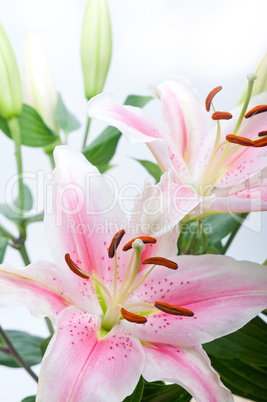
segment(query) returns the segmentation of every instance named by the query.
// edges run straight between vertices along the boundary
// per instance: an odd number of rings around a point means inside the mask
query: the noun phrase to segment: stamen
[[[232,143],[244,146],[255,146],[255,141],[253,141],[245,137],[243,137],[235,135],[230,134],[226,136],[226,140]]]
[[[112,239],[108,250],[108,254],[109,258],[113,258],[114,256],[115,249],[117,249],[119,245],[121,240],[125,233],[125,230],[123,229],[117,232]]]
[[[232,118],[233,117],[231,113],[227,112],[223,112],[217,111],[212,114],[212,119],[215,120],[228,120]]]
[[[73,272],[77,275],[85,279],[88,279],[90,276],[83,272],[73,261],[68,253],[66,254],[65,255],[65,260],[67,264],[71,270]]]
[[[254,141],[254,147],[262,147],[267,146],[267,137],[263,137],[263,138]]]
[[[266,112],[267,110],[267,105],[259,105],[261,106],[257,106],[252,109],[246,113],[244,117],[247,118],[248,118],[254,115],[259,114],[263,112]]]
[[[262,137],[267,135],[267,131],[262,131],[257,134],[259,135],[257,136]]]
[[[175,315],[190,316],[194,316],[194,314],[191,310],[184,308],[171,305],[167,303],[159,302],[155,302],[154,305],[156,308],[160,310],[169,314]]]
[[[161,257],[153,257],[143,260],[142,264],[152,264],[164,266],[173,270],[175,270],[178,268],[178,264],[168,259]]]
[[[213,99],[216,94],[222,89],[222,86],[218,86],[214,88],[208,95],[205,102],[206,108],[206,109],[209,113],[210,110],[210,107]]]
[[[142,242],[146,244],[146,243],[150,243],[154,244],[158,241],[154,238],[149,236],[141,236],[133,239],[124,245],[123,250],[123,251],[127,251],[132,248],[132,245],[134,241],[138,239],[142,240]]]
[[[143,324],[147,322],[147,318],[143,316],[141,316],[137,314],[132,313],[123,308],[121,308],[121,314],[127,321],[139,324]]]

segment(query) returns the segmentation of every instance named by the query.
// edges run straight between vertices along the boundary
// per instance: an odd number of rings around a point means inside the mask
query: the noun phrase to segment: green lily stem
[[[20,253],[22,258],[25,265],[26,266],[30,264],[30,260],[25,246],[25,244],[24,242],[18,250]]]
[[[88,136],[90,127],[91,119],[92,118],[88,117],[87,122],[86,128],[85,132],[84,139],[82,147],[82,151],[83,150],[85,149]]]
[[[18,207],[22,215],[24,208],[24,191],[22,174],[23,172],[22,164],[21,147],[21,136],[19,124],[17,117],[13,117],[6,121],[8,122],[7,123],[13,140],[14,140],[15,146],[15,153],[17,164],[18,181],[19,195],[19,202]]]
[[[21,367],[25,369],[32,378],[37,382],[38,382],[38,378],[36,374],[32,371],[30,367],[25,361],[15,348],[6,333],[2,328],[0,325],[0,334],[6,345],[10,353],[14,359]]]
[[[232,242],[240,228],[242,224],[248,215],[248,213],[243,213],[239,215],[240,219],[240,222],[237,223],[234,229],[225,245],[222,250],[222,254],[225,254],[227,251]]]
[[[17,239],[5,228],[0,224],[0,231],[3,235],[12,240],[13,243],[16,242]]]

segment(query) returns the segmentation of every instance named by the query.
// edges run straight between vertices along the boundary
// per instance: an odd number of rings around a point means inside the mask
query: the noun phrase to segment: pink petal
[[[120,402],[134,391],[141,374],[144,364],[144,353],[141,344],[128,333],[117,327],[110,331],[106,337],[99,340],[98,335],[100,327],[100,318],[85,313],[74,308],[70,307],[60,315],[60,325],[45,355],[41,368],[37,398],[37,402],[44,401],[55,401],[59,402],[72,401],[82,401],[103,402],[107,401]]]
[[[132,214],[132,219],[138,223],[142,232],[156,237],[167,233],[171,230],[194,208],[200,203],[201,198],[189,188],[175,183],[173,179],[173,172],[167,172],[162,175],[160,182],[156,185],[147,183],[142,193],[135,204]]]
[[[144,110],[137,107],[121,105],[111,94],[101,94],[92,98],[88,103],[87,108],[87,112],[89,116],[98,120],[106,122],[109,125],[117,127],[122,132],[123,132],[131,143],[140,142],[148,142],[163,138],[162,129],[158,123],[146,112]]]
[[[54,173],[52,185],[49,183],[52,194],[47,194],[48,200],[52,200],[51,204],[46,204],[45,226],[50,247],[54,258],[62,271],[62,275],[69,275],[70,282],[74,274],[69,271],[64,259],[65,254],[69,253],[74,262],[85,272],[92,274],[94,271],[100,279],[106,278],[108,280],[113,278],[113,261],[109,259],[107,251],[114,234],[126,225],[126,218],[118,206],[116,191],[116,184],[111,177],[104,178],[80,153],[76,152],[65,146],[56,147],[55,153],[56,167]]]
[[[144,341],[166,343],[174,345],[194,346],[207,342],[235,331],[240,328],[264,309],[267,304],[267,272],[266,267],[254,263],[243,261],[237,261],[227,256],[204,255],[202,256],[182,256],[170,258],[178,263],[178,271],[171,271],[166,268],[156,267],[143,284],[132,294],[130,302],[152,302],[159,301],[186,308],[194,312],[194,317],[176,316],[159,312],[155,315],[148,316],[148,321],[143,325],[131,324],[131,333]],[[130,326],[123,319],[122,324],[124,328],[129,330]]]
[[[100,94],[93,98],[88,102],[87,111],[89,116],[96,119],[104,122],[119,129],[127,138],[131,143],[140,142],[145,142],[148,146],[158,162],[163,171],[166,171],[173,166],[176,166],[177,181],[181,183],[181,177],[189,177],[189,171],[182,157],[179,153],[175,153],[175,148],[171,142],[169,145],[169,140],[160,124],[155,121],[146,111],[136,107],[121,105],[117,102],[113,96],[105,94]]]
[[[165,81],[157,87],[153,87],[155,92],[162,102],[164,127],[167,134],[167,142],[170,148],[175,152],[179,152],[186,161],[188,166],[192,173],[194,173],[195,159],[199,151],[200,147],[207,135],[209,130],[209,118],[208,114],[205,110],[204,103],[200,100],[190,84],[181,78],[173,78]]]
[[[41,317],[48,316],[55,324],[57,320],[57,316],[66,306],[70,301],[68,293],[65,290],[56,266],[48,262],[40,261],[30,265],[26,268],[22,269],[17,269],[5,264],[0,265],[0,282],[1,292],[0,303],[1,307],[6,307],[20,305],[28,308],[33,315],[37,317]]]
[[[230,391],[221,383],[219,376],[211,366],[210,361],[207,355],[201,347],[185,348],[174,347],[162,344],[154,344],[155,348],[146,346],[144,347],[146,355],[145,366],[143,372],[143,377],[150,382],[159,380],[179,384],[185,389],[199,402],[213,401],[211,402],[234,401]]]

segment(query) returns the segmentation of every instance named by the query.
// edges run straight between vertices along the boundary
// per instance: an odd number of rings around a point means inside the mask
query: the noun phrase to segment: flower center
[[[216,111],[212,103],[214,96],[223,88],[220,86],[214,88],[209,94],[206,99],[206,110],[210,111],[211,105],[214,112],[211,117],[212,119],[217,121],[217,133],[214,147],[207,165],[199,181],[200,188],[203,188],[202,195],[207,196],[211,195],[213,189],[216,181],[225,173],[229,159],[236,151],[242,147],[252,146],[253,147],[262,147],[267,145],[267,133],[266,131],[262,131],[258,135],[264,138],[256,139],[258,138],[252,140],[245,137],[241,137],[240,134],[246,126],[246,124],[240,129],[241,124],[244,118],[248,119],[260,113],[267,111],[267,105],[261,105],[254,108],[246,113],[247,108],[251,97],[254,82],[257,77],[254,73],[247,76],[248,82],[248,86],[246,95],[242,109],[236,125],[233,131],[233,133],[226,136],[226,141],[221,141],[221,131],[220,120],[227,120],[233,117],[229,112]]]
[[[148,258],[142,261],[142,265],[152,265],[141,278],[137,283],[136,278],[140,267],[142,251],[144,251],[147,243],[155,244],[157,239],[147,236],[141,236],[132,240],[123,246],[123,251],[127,253],[128,249],[133,251],[126,271],[120,287],[118,287],[117,278],[118,265],[117,262],[117,249],[125,233],[125,230],[121,230],[114,235],[108,250],[108,256],[114,259],[114,270],[113,291],[108,290],[106,286],[97,278],[84,272],[74,263],[69,254],[64,255],[66,262],[70,269],[77,275],[85,279],[91,279],[94,285],[97,294],[102,304],[103,316],[101,326],[102,330],[109,331],[122,319],[138,324],[145,324],[147,320],[146,315],[161,311],[175,315],[194,316],[193,312],[187,309],[156,301],[154,302],[126,303],[130,296],[146,279],[155,267],[159,265],[174,270],[178,268],[177,263],[162,257],[154,257]]]

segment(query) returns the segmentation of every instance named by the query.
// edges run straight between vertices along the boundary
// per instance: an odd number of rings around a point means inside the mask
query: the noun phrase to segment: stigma
[[[95,275],[91,275],[87,273],[72,260],[69,254],[65,254],[65,261],[73,273],[82,278],[87,280],[91,280],[100,302],[100,306],[105,305],[106,309],[102,309],[103,313],[101,327],[104,331],[110,331],[114,326],[119,325],[121,320],[125,320],[133,324],[145,325],[148,319],[146,315],[165,313],[173,315],[181,315],[189,317],[194,316],[193,312],[182,307],[160,302],[156,300],[152,302],[129,303],[129,298],[134,292],[146,279],[154,269],[158,266],[173,270],[179,269],[177,263],[171,260],[161,257],[151,257],[142,260],[142,253],[145,249],[147,244],[156,244],[156,239],[149,236],[141,236],[133,239],[125,244],[122,249],[124,251],[132,250],[130,261],[119,286],[117,282],[118,265],[117,264],[117,252],[122,239],[125,234],[125,230],[120,230],[112,238],[108,251],[108,258],[114,258],[114,267],[113,292],[104,285]],[[143,277],[138,276],[138,282],[136,279],[142,265],[148,265],[148,269],[144,271]]]

